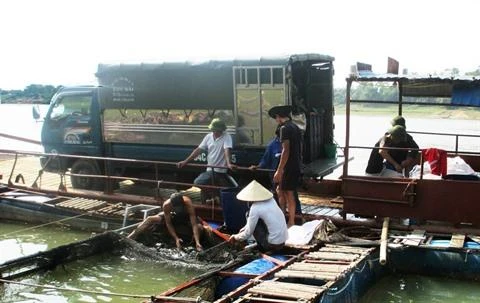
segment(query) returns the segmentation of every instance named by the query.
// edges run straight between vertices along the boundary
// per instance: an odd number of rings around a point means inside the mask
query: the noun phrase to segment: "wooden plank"
[[[302,213],[309,213],[311,210],[316,209],[316,206],[314,205],[306,205],[302,206]]]
[[[366,253],[374,250],[376,248],[368,248],[356,247],[344,245],[326,244],[325,244],[324,248],[331,248],[346,249],[350,251],[354,251],[360,253]]]
[[[307,271],[329,272],[336,273],[340,273],[350,269],[350,265],[328,264],[318,264],[306,263],[302,263],[298,262],[300,263],[294,263],[286,268],[290,270]]]
[[[261,283],[247,291],[249,293],[260,294],[275,297],[281,296],[282,297],[289,296],[293,297],[309,299],[314,298],[318,295],[322,293],[325,289],[309,289],[297,287],[296,288],[287,286],[271,285],[262,285],[265,283]],[[288,284],[296,284],[294,283],[285,283]],[[298,283],[297,286],[301,286]]]
[[[77,208],[83,208],[89,205],[92,201],[88,199],[83,199],[79,201],[78,201],[75,206]]]
[[[108,205],[110,206],[107,206],[98,210],[97,211],[101,213],[109,214],[110,212],[114,211],[114,206],[112,205]]]
[[[425,230],[415,230],[410,234],[412,238],[408,238],[408,237],[402,241],[403,244],[409,246],[419,246],[422,241],[424,240],[425,234]]]
[[[321,273],[311,272],[299,271],[283,270],[275,274],[275,277],[282,278],[300,278],[316,280],[329,281],[334,281],[340,278],[343,275],[338,275],[326,273]]]
[[[348,261],[329,260],[321,260],[307,259],[303,261],[304,263],[313,264],[330,264],[345,265],[349,265],[352,263]]]
[[[250,301],[256,302],[275,303],[298,303],[298,300],[294,299],[295,300],[291,300],[276,298],[271,298],[259,297],[252,294],[245,294],[247,295],[241,297],[235,301],[234,302],[234,303],[247,302],[252,302]]]
[[[72,198],[68,200],[58,204],[58,206],[67,207],[65,208],[70,208],[78,204],[82,199],[83,198]]]
[[[323,252],[334,252],[343,253],[360,254],[358,255],[363,254],[367,252],[366,250],[363,250],[352,247],[330,247],[326,246],[324,247],[323,247],[318,251]]]
[[[342,196],[338,196],[330,200],[331,203],[339,204],[343,204],[343,198]]]
[[[102,203],[102,202],[95,200],[90,201],[87,205],[83,206],[84,209],[89,210],[93,209],[99,205],[103,204]]]
[[[463,248],[464,246],[465,238],[465,234],[453,234],[451,238],[450,244],[449,246],[453,248]]]
[[[332,209],[334,208],[330,209],[331,210],[324,215],[326,216],[333,216],[339,213],[339,209]]]
[[[248,290],[248,293],[257,294],[257,295],[274,297],[292,299],[301,299],[309,301],[312,300],[311,295],[297,292],[284,292],[280,290],[268,290],[252,288]]]
[[[323,207],[316,212],[313,214],[320,216],[324,215],[330,211],[330,208],[326,207]]]
[[[306,291],[314,293],[320,293],[324,291],[325,287],[324,286],[306,285],[307,284],[294,283],[275,281],[265,281],[254,287],[269,287],[275,289],[275,288],[284,289],[297,290]]]
[[[350,261],[354,261],[360,257],[360,255],[356,254],[340,253],[324,252],[318,251],[320,252],[315,252],[307,254],[306,257],[308,259],[318,259],[329,260]]]

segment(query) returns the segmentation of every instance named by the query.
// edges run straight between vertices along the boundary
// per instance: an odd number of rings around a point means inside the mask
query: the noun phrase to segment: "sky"
[[[30,84],[72,85],[97,83],[94,74],[99,63],[124,63],[178,61],[202,61],[214,59],[253,58],[305,53],[319,53],[335,56],[335,86],[342,86],[352,64],[358,61],[371,63],[375,72],[386,72],[387,56],[400,60],[400,69],[406,68],[411,72],[426,73],[439,72],[456,66],[461,72],[472,71],[480,67],[480,41],[478,37],[480,1],[470,0],[442,1],[418,0],[414,1],[366,0],[362,1],[328,0],[254,1],[172,0],[166,1],[128,0],[1,0],[0,8],[0,89],[21,89]]]

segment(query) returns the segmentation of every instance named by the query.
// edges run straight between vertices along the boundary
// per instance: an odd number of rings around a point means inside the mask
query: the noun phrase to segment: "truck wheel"
[[[81,189],[94,190],[104,190],[104,179],[73,176],[71,176],[71,181],[73,188]],[[72,166],[71,171],[74,174],[97,175],[101,175],[100,169],[97,163],[93,161],[89,160],[81,159],[77,159]]]

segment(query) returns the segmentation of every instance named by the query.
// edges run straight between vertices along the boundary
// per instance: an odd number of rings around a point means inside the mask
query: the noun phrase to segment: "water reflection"
[[[360,303],[374,303],[379,302],[402,303],[409,302],[422,303],[437,302],[452,303],[456,302],[469,303],[480,302],[480,286],[478,282],[474,281],[465,281],[445,278],[414,275],[390,275],[382,279],[362,297]]]

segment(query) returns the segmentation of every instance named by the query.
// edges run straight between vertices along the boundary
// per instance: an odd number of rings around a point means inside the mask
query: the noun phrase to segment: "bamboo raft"
[[[285,268],[275,273],[273,280],[259,281],[259,283],[247,291],[247,294],[240,299],[246,301],[291,303],[300,301],[305,302],[315,302],[321,295],[327,291],[338,281],[350,275],[355,268],[371,254],[374,248],[362,248],[343,246],[327,245],[318,250],[307,254],[300,260],[289,265]]]

